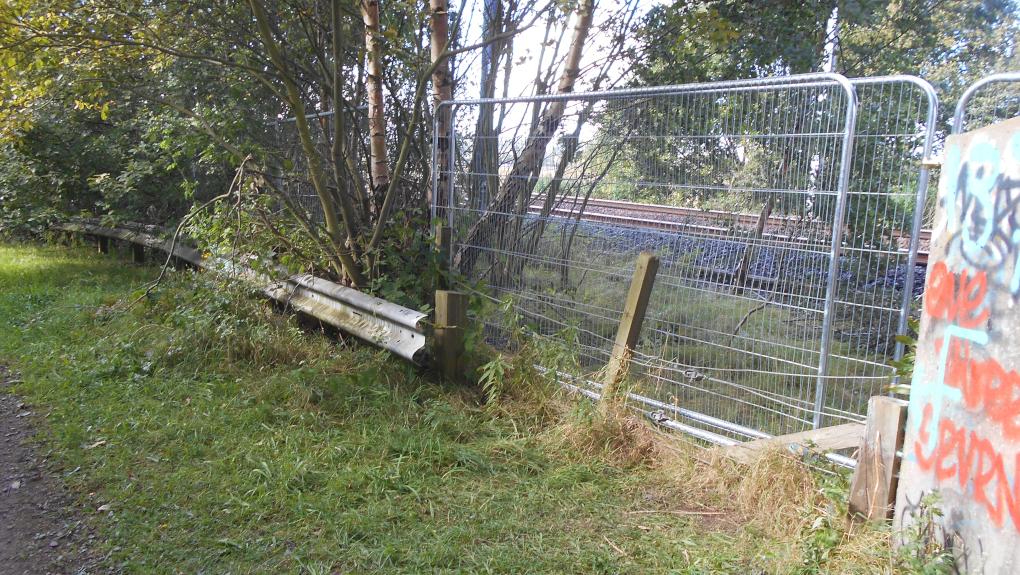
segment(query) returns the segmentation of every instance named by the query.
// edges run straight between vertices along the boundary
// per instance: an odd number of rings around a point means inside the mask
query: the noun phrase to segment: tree
[[[505,246],[508,241],[514,241],[515,234],[506,234],[510,229],[511,214],[524,214],[527,207],[536,182],[535,175],[543,163],[548,145],[553,135],[560,127],[566,103],[561,99],[549,104],[541,113],[530,131],[524,149],[511,168],[489,209],[469,230],[464,244],[471,247],[457,254],[455,262],[463,273],[470,274],[477,258],[479,242],[486,242],[493,238],[497,246]],[[594,0],[582,0],[577,10],[574,31],[557,88],[557,93],[562,94],[572,92],[579,73],[581,57],[592,23],[594,8]]]
[[[868,0],[857,2],[770,2],[765,5],[738,0],[709,0],[697,2],[679,2],[650,11],[639,34],[642,47],[635,61],[635,83],[651,85],[779,75],[821,70],[831,51],[836,63],[835,70],[851,77],[893,74],[915,74],[928,78],[940,89],[943,105],[940,126],[944,126],[953,104],[966,85],[998,67],[1011,52],[1018,27],[1017,4],[1009,0]],[[883,227],[905,227],[911,214],[881,206],[875,200],[850,206],[850,223],[863,229],[852,230],[860,242],[891,241],[891,238],[877,238],[873,232]],[[870,158],[855,153],[851,185],[868,185],[870,171],[884,158],[903,157],[902,149],[876,149],[887,144],[879,141]],[[660,174],[676,168],[676,156],[644,154],[636,163]],[[858,121],[863,127],[883,120],[882,111],[866,103]],[[709,152],[730,156],[730,161],[740,164],[738,148],[727,141],[717,141],[715,145],[729,148]],[[790,172],[790,158],[776,158],[779,167],[769,173]],[[902,216],[902,221],[875,221],[894,211]],[[799,107],[790,102],[782,105],[802,116],[805,102]],[[829,30],[830,14],[838,14],[838,23]],[[774,187],[760,181],[755,187]],[[743,127],[730,123],[738,133]]]
[[[432,82],[434,105],[453,96],[453,81],[448,61],[455,55],[510,40],[521,28],[510,26],[472,46],[451,47],[446,0],[434,0],[426,11],[418,3],[398,3],[382,14],[376,0],[249,0],[245,5],[182,0],[145,4],[123,0],[84,3],[53,0],[42,2],[9,2],[0,12],[0,49],[5,63],[1,133],[23,140],[28,124],[39,119],[42,102],[77,103],[82,110],[123,125],[153,109],[187,129],[190,149],[198,148],[217,159],[221,175],[243,166],[245,194],[272,198],[238,203],[258,212],[259,225],[296,251],[298,245],[285,239],[280,227],[305,235],[304,265],[320,269],[327,264],[336,276],[356,286],[371,286],[402,266],[400,257],[421,258],[424,233],[412,234],[419,247],[412,250],[403,229],[428,230],[410,222],[427,220],[431,137],[427,91]],[[280,154],[277,136],[293,128],[297,155]],[[318,200],[311,212],[290,191],[308,188]],[[186,208],[193,185],[182,183],[176,213]],[[278,206],[290,215],[285,225],[275,213]],[[84,186],[77,186],[76,199],[86,198]],[[364,134],[360,119],[368,117],[368,134]],[[94,180],[110,189],[109,177]],[[134,187],[125,197],[140,195]],[[128,211],[137,219],[146,214]]]

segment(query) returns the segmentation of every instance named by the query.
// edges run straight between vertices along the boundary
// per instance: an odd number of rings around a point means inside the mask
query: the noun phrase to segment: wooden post
[[[110,251],[110,238],[103,236],[97,236],[98,244],[98,252],[101,254],[108,254]]]
[[[132,250],[133,262],[137,264],[145,264],[145,250],[143,245],[135,243],[132,243]]]
[[[435,320],[434,331],[436,359],[442,375],[450,381],[459,382],[464,379],[464,339],[467,320],[467,309],[468,299],[466,294],[454,291],[440,290],[436,292]]]
[[[903,446],[907,408],[907,402],[886,396],[874,396],[869,399],[868,414],[864,435],[860,445],[857,464],[852,475],[850,491],[849,508],[852,515],[862,516],[868,520],[887,519],[892,517],[897,485],[900,462],[897,452]]]
[[[447,275],[449,271],[450,252],[452,241],[452,230],[441,223],[436,226],[435,242],[440,271],[439,288],[444,290],[450,288]]]
[[[659,263],[658,257],[648,252],[642,252],[638,258],[609,362],[606,370],[603,393],[603,401],[612,401],[619,392],[618,387],[627,374],[629,357],[637,343]]]

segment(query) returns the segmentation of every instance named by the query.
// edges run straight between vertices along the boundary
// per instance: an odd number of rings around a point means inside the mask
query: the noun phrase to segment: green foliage
[[[837,469],[820,458],[815,458],[812,463],[822,469],[816,475],[823,503],[816,516],[807,526],[803,539],[804,548],[802,565],[799,572],[804,574],[815,573],[829,560],[831,555],[845,539],[848,527],[849,475],[845,469]]]
[[[943,539],[939,537],[941,531],[936,522],[943,516],[939,506],[940,497],[936,490],[923,495],[916,510],[911,513],[909,526],[902,535],[902,541],[898,549],[898,558],[901,564],[908,572],[923,575],[943,575],[957,572],[952,551],[945,546]]]
[[[812,519],[806,524],[803,540],[802,564],[798,567],[797,572],[806,575],[824,571],[825,565],[833,561],[835,554],[846,553],[846,547],[855,526],[849,518],[849,472],[819,458],[812,458],[810,463],[815,470],[815,476],[822,499]],[[931,492],[924,495],[916,508],[911,514],[909,526],[901,533],[895,534],[900,540],[895,551],[889,549],[888,564],[896,572],[917,575],[942,575],[956,572],[952,553],[945,545],[940,536],[941,531],[936,522],[940,516],[938,492]],[[858,530],[865,528],[874,529],[876,534],[883,534],[887,541],[894,536],[889,521],[884,521],[868,526],[856,526]],[[869,552],[865,548],[854,552]]]
[[[895,375],[898,379],[898,383],[890,387],[890,391],[904,395],[910,395],[911,383],[916,361],[917,337],[919,326],[919,320],[915,317],[909,317],[907,323],[909,333],[896,336],[896,341],[904,346],[903,356],[898,360],[890,362],[895,371]]]
[[[257,109],[250,106],[249,84],[237,76],[147,46],[195,32],[212,42],[208,26],[202,31],[182,25],[192,17],[215,22],[208,10],[168,3],[143,12],[132,3],[94,4],[13,1],[0,6],[0,60],[7,64],[0,69],[0,151],[4,166],[0,171],[0,233],[38,233],[52,220],[77,215],[104,216],[171,226],[196,199],[205,200],[225,190],[238,158],[231,158],[206,128],[228,138],[245,131]],[[201,49],[201,43],[191,42],[189,48]],[[131,41],[107,41],[112,37]]]
[[[122,219],[160,223],[169,222],[181,215],[197,192],[200,197],[226,185],[227,172],[221,164],[205,164],[202,159],[188,156],[184,126],[173,116],[139,110],[135,116],[112,121],[99,120],[99,113],[88,110],[67,111],[56,98],[37,105],[31,125],[26,129],[13,130],[7,139],[0,140],[0,198],[0,234],[41,233],[51,221],[73,215],[104,215]]]
[[[484,346],[480,327],[472,331],[467,339],[467,350],[469,355],[479,358],[482,362],[474,371],[477,380],[485,395],[487,408],[493,411],[506,409],[505,400],[516,400],[531,404],[533,411],[536,404],[546,404],[558,389],[557,372],[568,371],[576,372],[578,352],[577,329],[572,327],[551,335],[540,336],[529,326],[524,323],[512,298],[508,297],[499,303],[499,312],[502,316],[501,326],[507,339],[504,350],[512,350],[509,355]],[[483,306],[475,311],[476,317],[487,317],[492,311]],[[474,321],[472,325],[483,325],[483,321]]]
[[[83,132],[74,125],[81,114],[69,114],[63,123],[56,120],[37,121],[27,130],[17,133],[17,139],[0,141],[0,154],[3,166],[0,170],[0,194],[4,198],[0,215],[0,231],[7,234],[44,231],[46,225],[59,213],[74,213],[93,210],[102,197],[90,186],[89,179],[95,172],[109,170],[115,161],[103,135]]]
[[[506,390],[507,377],[513,367],[508,360],[502,354],[496,353],[492,360],[482,365],[479,369],[479,375],[478,380],[481,387],[486,396],[486,400],[489,405],[493,405],[501,399]]]
[[[105,510],[87,517],[98,532],[96,551],[127,572],[351,572],[650,573],[756,572],[759,558],[791,551],[789,546],[750,529],[702,523],[698,517],[670,514],[685,489],[673,486],[661,469],[625,468],[546,439],[527,419],[488,412],[465,400],[464,393],[431,383],[405,364],[365,346],[350,345],[296,328],[293,319],[274,313],[264,301],[199,274],[175,273],[151,298],[126,312],[116,303],[156,272],[84,250],[0,246],[0,321],[20,329],[0,331],[0,360],[21,375],[15,391],[44,415],[41,437],[66,473],[61,475],[86,508]]]
[[[827,2],[769,2],[761,5],[731,0],[704,0],[695,2],[676,2],[651,9],[638,36],[643,46],[636,61],[638,82],[645,85],[755,77],[819,70],[824,57],[827,21],[835,6],[839,6],[839,50],[836,70],[850,77],[902,73],[926,75],[946,91],[945,102],[956,98],[960,88],[1000,65],[1012,51],[1010,37],[1017,32],[1016,3],[1010,0],[975,1],[971,0],[904,2],[884,0],[868,0],[845,3]]]
[[[637,35],[641,48],[634,51],[635,84],[644,86],[763,77],[821,71],[833,40],[838,37],[835,71],[850,77],[908,74],[923,76],[935,85],[942,103],[936,130],[946,125],[963,87],[991,72],[1015,67],[1014,39],[1020,30],[1020,12],[1014,0],[975,1],[971,0],[905,2],[886,0],[849,2],[774,2],[752,3],[734,0],[705,0],[694,2],[676,2],[651,9]],[[681,173],[685,183],[698,182],[701,189],[655,200],[692,207],[733,207],[761,204],[765,197],[748,198],[732,189],[744,186],[759,190],[811,187],[804,178],[815,169],[807,164],[835,165],[838,160],[827,151],[801,155],[783,145],[785,157],[752,148],[747,156],[747,144],[710,140],[696,147],[630,145],[630,162],[645,172],[636,179],[653,182],[659,177],[672,182]],[[914,213],[914,179],[884,182],[881,174],[909,157],[918,160],[920,143],[906,138],[871,138],[872,134],[915,133],[917,121],[892,116],[892,106],[906,107],[904,95],[897,104],[886,91],[874,97],[876,88],[858,87],[862,105],[857,120],[859,143],[850,170],[845,241],[850,247],[896,249],[896,240],[889,231],[909,229]],[[720,125],[728,134],[752,133],[770,129],[755,125],[755,119],[775,117],[797,109],[806,110],[803,102],[783,101],[784,94],[777,94],[766,104],[750,99],[746,110],[725,104],[707,114],[697,107],[649,111],[647,115],[685,125],[679,132],[694,134],[717,133]],[[803,196],[771,192],[777,201],[774,213],[801,214],[807,209]],[[812,209],[815,214],[833,213],[834,197],[816,197]],[[829,16],[838,6],[838,24],[834,37],[827,29]],[[800,123],[817,121],[806,116],[792,120],[794,133],[802,131]],[[643,190],[633,190],[633,199],[649,199]]]
[[[636,71],[640,83],[647,85],[692,82],[805,72],[816,66],[821,49],[818,41],[824,38],[824,27],[833,5],[827,2],[771,2],[763,6],[728,0],[709,0],[694,2],[678,2],[653,8],[646,17],[644,27],[639,33],[643,57]]]
[[[183,231],[189,240],[207,252],[241,264],[271,277],[279,276],[283,270],[291,274],[302,272],[320,273],[326,259],[322,252],[322,246],[312,240],[289,214],[278,210],[278,204],[272,196],[262,193],[244,181],[240,186],[235,186],[230,194],[207,208],[192,213]]]
[[[368,288],[374,295],[410,308],[428,311],[443,274],[447,274],[444,263],[439,260],[439,254],[432,244],[433,238],[427,231],[430,227],[420,219],[411,217],[403,212],[394,215],[398,223],[389,226],[376,258],[376,272]]]

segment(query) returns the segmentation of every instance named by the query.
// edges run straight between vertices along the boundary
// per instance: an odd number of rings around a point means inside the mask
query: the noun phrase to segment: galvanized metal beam
[[[68,222],[53,225],[52,229],[122,240],[161,251],[203,269],[230,274],[262,287],[261,291],[272,299],[335,327],[349,334],[415,363],[422,363],[426,342],[425,313],[410,309],[309,274],[302,274],[275,281],[263,274],[221,258],[207,257],[200,251],[172,240],[161,238],[141,230],[150,228],[133,224],[132,229],[108,227],[88,222]]]

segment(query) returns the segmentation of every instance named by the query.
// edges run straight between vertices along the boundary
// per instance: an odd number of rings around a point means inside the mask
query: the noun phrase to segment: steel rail
[[[662,215],[679,216],[703,219],[707,221],[729,221],[752,225],[757,223],[758,214],[746,212],[733,212],[657,204],[651,204],[599,198],[589,198],[587,201],[572,197],[562,199],[559,209],[571,209],[576,215],[577,209],[561,207],[563,203],[569,202],[574,206],[583,205],[587,208],[596,208],[625,210]],[[772,215],[766,220],[777,225],[792,223],[799,223],[803,220],[797,216],[787,215]],[[924,228],[918,230],[922,240],[930,238],[931,230]],[[891,234],[897,238],[909,237],[904,232],[898,231]],[[532,204],[530,213],[535,214],[542,205]],[[808,223],[825,224],[819,220],[809,220]]]
[[[86,222],[70,222],[52,225],[52,229],[126,241],[163,252],[205,270],[238,276],[255,285],[266,295],[282,304],[314,317],[347,333],[415,363],[422,362],[426,345],[427,327],[424,321],[427,315],[309,274],[301,274],[274,281],[263,274],[215,256],[209,256],[189,246],[147,233],[130,229],[109,227]]]
[[[582,221],[612,224],[641,229],[689,230],[699,235],[732,238],[727,235],[728,229],[723,227],[695,224],[662,219],[626,216],[588,211],[579,212],[569,207],[554,207],[549,216],[572,219],[579,215]],[[676,216],[689,214],[704,221],[723,220],[751,223],[748,218],[758,219],[756,215],[708,211],[690,208],[633,203],[615,200],[598,200],[595,204],[591,199],[585,207],[604,208],[623,210],[630,209],[649,214]],[[912,269],[914,265],[927,263],[928,251],[918,249],[913,263],[908,263],[908,269]],[[918,244],[930,242],[931,230],[925,229],[918,232]],[[529,215],[539,215],[541,206],[531,205],[529,211]],[[779,238],[777,234],[763,233],[762,238]],[[901,233],[893,236],[898,240],[908,236]],[[775,216],[769,218],[770,222],[775,218],[786,218],[790,216]],[[908,253],[908,250],[901,249],[896,253]],[[613,202],[613,204],[604,204],[600,202]],[[913,238],[908,238],[908,242],[914,242]],[[908,295],[912,290],[904,289]],[[785,219],[780,221],[787,223]]]

